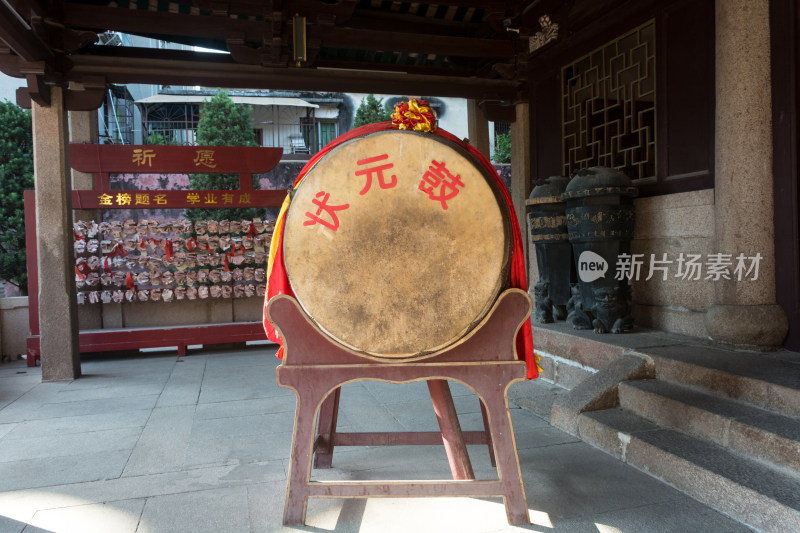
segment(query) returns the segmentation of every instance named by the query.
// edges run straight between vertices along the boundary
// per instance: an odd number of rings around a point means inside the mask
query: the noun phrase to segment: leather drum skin
[[[338,145],[319,160],[296,189],[286,217],[283,246],[286,269],[295,297],[314,322],[333,340],[362,355],[384,359],[419,358],[441,350],[457,342],[482,320],[508,282],[511,242],[508,210],[492,176],[460,145],[432,134],[392,130],[369,133]]]

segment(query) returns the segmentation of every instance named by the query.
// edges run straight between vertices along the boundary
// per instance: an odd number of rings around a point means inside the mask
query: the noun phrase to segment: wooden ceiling
[[[521,90],[526,80],[530,38],[540,29],[539,15],[559,11],[573,2],[550,0],[497,1],[441,1],[433,3],[369,0],[0,0],[0,69],[8,75],[27,78],[29,97],[41,103],[49,103],[48,86],[60,84],[67,88],[67,105],[74,109],[91,108],[107,83],[144,83],[222,87],[355,92],[469,97],[489,102],[511,103],[524,98]],[[119,32],[225,51],[229,54],[100,45],[98,36],[107,32]],[[292,19],[296,14],[306,18],[306,58],[298,63],[294,60]]]

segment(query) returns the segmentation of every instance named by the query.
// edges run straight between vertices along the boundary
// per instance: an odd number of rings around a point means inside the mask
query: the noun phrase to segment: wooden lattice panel
[[[562,68],[562,138],[563,172],[566,177],[576,170],[592,166],[606,166],[620,170],[633,179],[638,180],[656,177],[656,79],[655,24],[652,20]]]

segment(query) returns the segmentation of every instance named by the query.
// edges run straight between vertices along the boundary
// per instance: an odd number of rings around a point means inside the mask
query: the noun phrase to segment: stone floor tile
[[[198,533],[204,531],[218,533],[240,533],[248,531],[250,525],[247,491],[246,487],[230,487],[147,498],[137,533]]]
[[[0,462],[0,491],[10,491],[20,489],[43,487],[100,480],[119,477],[130,454],[130,450],[116,450],[76,455],[49,457],[10,462]]]
[[[194,421],[191,436],[192,442],[200,440],[224,438],[229,437],[292,432],[294,425],[294,412],[285,412],[222,418],[200,419]]]
[[[23,532],[42,531],[61,533],[136,533],[142,511],[145,503],[145,498],[112,502],[80,505],[37,511],[29,525]]]
[[[0,424],[0,439],[1,439],[20,425],[20,423],[7,423],[3,424]]]
[[[206,358],[182,358],[174,366],[168,380],[165,384],[157,403],[156,407],[162,407],[182,405],[195,405],[198,400],[202,384],[202,380],[205,370]]]
[[[353,431],[403,431],[404,427],[381,400],[365,389],[357,386],[359,384],[349,384],[342,388],[339,409],[339,418],[340,424],[349,428]]]
[[[123,474],[127,476],[158,473],[182,469],[184,463],[189,439],[192,429],[195,405],[158,408],[153,410],[132,452]]]
[[[128,411],[124,413],[104,413],[46,419],[30,420],[17,424],[17,428],[6,436],[9,440],[54,436],[95,431],[128,428],[143,428],[151,414],[150,409],[142,409],[134,411]],[[0,424],[0,437],[3,432],[3,426]]]
[[[360,385],[374,397],[384,403],[397,403],[409,401],[411,399],[415,400],[421,397],[426,397],[428,393],[427,383],[424,381],[419,381],[402,384],[397,384],[375,381],[369,381],[367,380],[343,386],[343,392]]]
[[[226,401],[247,400],[262,398],[267,398],[286,395],[286,389],[271,389],[266,387],[263,380],[251,377],[241,377],[236,379],[238,382],[234,388],[230,385],[234,378],[209,380],[204,380],[198,402],[201,403],[213,403]]]
[[[272,533],[284,529],[281,525],[283,520],[284,502],[286,491],[286,481],[272,481],[272,482],[247,485],[247,490],[250,526],[250,533]]]
[[[457,531],[461,533],[486,533],[501,524],[506,524],[505,508],[499,499],[488,500],[471,498],[432,498],[422,499],[373,498],[366,500],[334,500],[312,499],[308,506],[307,524],[309,528],[316,528],[320,530],[335,530],[348,531],[363,533],[373,533],[444,532]]]
[[[692,500],[679,504],[661,503],[578,518],[554,521],[552,533],[596,533],[629,532],[667,533],[682,532],[731,533],[751,533],[751,529],[727,517]]]
[[[296,399],[294,394],[284,396],[246,400],[230,401],[198,404],[196,412],[195,419],[199,420],[208,419],[236,417],[254,415],[260,415],[274,413],[288,413],[293,417],[296,406]]]
[[[147,395],[118,398],[114,397],[105,399],[101,399],[56,403],[46,403],[29,413],[26,419],[30,420],[95,414],[100,413],[122,413],[144,409],[153,409],[159,395]]]
[[[500,499],[467,498],[405,499],[311,499],[307,527],[284,528],[282,520],[295,402],[294,392],[276,386],[274,349],[194,353],[182,359],[173,354],[111,359],[92,358],[83,362],[84,378],[69,382],[39,384],[40,368],[17,376],[0,365],[0,391],[7,382],[25,392],[0,409],[0,447],[13,440],[14,448],[0,448],[14,454],[16,448],[44,451],[51,436],[58,454],[69,442],[80,454],[0,463],[0,533],[55,532],[81,522],[83,516],[108,516],[99,522],[108,532],[127,531],[125,516],[111,510],[114,505],[126,507],[132,517],[141,511],[140,531],[214,531],[289,532],[331,530],[339,532],[518,532],[581,533],[693,531],[746,531],[741,526],[684,495],[556,429],[529,411],[510,406],[532,522],[528,527],[508,527]],[[436,430],[425,382],[401,386],[377,382],[357,382],[343,388],[339,431]],[[398,447],[338,447],[333,455],[333,469],[312,471],[313,480],[449,479],[451,475],[442,445]],[[450,384],[463,429],[478,429],[482,423],[477,398],[466,386]],[[101,448],[122,440],[112,432],[127,429],[140,432],[136,445],[127,450],[88,452],[80,435],[106,435],[89,445]],[[485,444],[467,447],[478,479],[497,479]],[[163,387],[155,394],[129,397],[105,396],[116,389],[123,395],[151,388]],[[122,520],[115,529],[114,516]]]
[[[67,382],[52,382],[50,383],[40,383],[23,394],[19,395],[14,394],[9,397],[9,402],[4,405],[0,404],[0,423],[19,422],[33,418],[36,412],[40,409],[49,401],[57,395],[60,390],[67,385]]]
[[[0,516],[0,533],[20,533],[23,531],[27,524],[28,523],[20,521],[4,516]]]
[[[522,449],[518,451],[529,505],[538,510],[546,513],[553,519],[567,518],[614,511],[619,509],[645,506],[661,502],[674,502],[686,497],[676,490],[632,468],[619,468],[619,461],[604,453],[581,442]]]
[[[563,444],[580,442],[580,439],[551,426],[539,426],[531,427],[524,424],[515,424],[514,429],[516,446],[518,450]]]
[[[179,472],[125,477],[112,476],[100,477],[95,481],[76,481],[68,480],[41,488],[14,490],[0,489],[0,515],[19,521],[28,522],[36,511],[83,504],[142,498],[220,488],[273,481],[285,481],[286,475],[283,460],[245,465],[233,465],[209,468],[188,468]],[[61,463],[51,462],[54,469],[63,468]],[[31,470],[31,474],[36,476],[39,472]],[[121,472],[121,463],[117,472]],[[98,461],[105,461],[101,456]]]
[[[45,436],[25,439],[24,443],[15,439],[3,439],[0,443],[0,464],[8,462],[16,462],[34,459],[46,459],[79,454],[90,460],[93,454],[100,452],[120,450],[132,450],[141,433],[141,427],[127,427],[125,428]]]
[[[164,383],[159,382],[155,383],[131,384],[130,383],[122,384],[113,382],[118,380],[108,380],[107,386],[91,388],[72,389],[68,387],[63,390],[53,399],[49,403],[53,404],[84,401],[115,399],[155,395],[160,395],[164,387]]]
[[[242,463],[277,460],[287,457],[291,451],[292,435],[289,431],[282,433],[274,433],[195,440],[190,442],[186,455],[184,467],[191,468],[230,465],[237,465]]]

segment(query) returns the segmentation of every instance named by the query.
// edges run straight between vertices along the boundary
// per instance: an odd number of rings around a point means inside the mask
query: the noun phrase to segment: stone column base
[[[757,347],[777,347],[782,344],[788,332],[788,320],[782,308],[777,304],[765,305],[730,305],[716,304],[709,308],[705,317],[705,326],[710,337],[716,341],[737,345]]]

